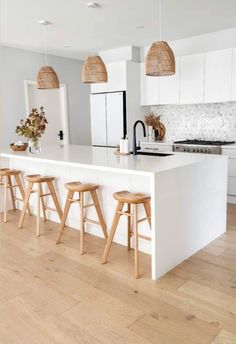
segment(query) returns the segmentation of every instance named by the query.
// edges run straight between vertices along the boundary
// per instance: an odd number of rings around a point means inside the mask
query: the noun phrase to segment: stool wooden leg
[[[115,214],[112,225],[110,233],[107,240],[103,255],[101,263],[103,264],[106,263],[107,259],[111,246],[116,230],[117,226],[118,225],[121,214],[118,212],[121,212],[123,208],[124,204],[125,203],[119,202],[118,202]]]
[[[131,246],[131,216],[128,216],[127,219],[127,247],[130,252]],[[131,210],[130,212],[131,208],[130,204],[128,204],[127,209],[128,213],[130,214],[131,212]]]
[[[146,215],[148,218],[148,220],[150,228],[151,228],[151,210],[150,201],[146,201],[148,202],[143,203],[146,214]]]
[[[16,184],[20,192],[21,196],[24,201],[25,197],[25,192],[22,184],[21,179],[18,174],[14,176],[16,177],[15,178]],[[29,215],[33,215],[32,214],[28,203],[27,207],[27,211]]]
[[[8,181],[8,188],[9,186],[11,196],[13,209],[16,210],[16,206],[15,199],[14,191],[13,189],[11,176],[10,175],[7,177]]]
[[[56,244],[59,244],[64,230],[65,224],[67,218],[71,203],[71,199],[72,200],[74,195],[74,191],[69,191],[67,197],[65,206],[62,217],[56,242]]]
[[[44,198],[42,197],[43,193],[42,186],[40,182],[39,185],[39,190],[41,202],[41,204],[43,212],[44,221],[47,221],[46,212]]]
[[[52,182],[50,181],[51,182],[47,182],[48,187],[52,196],[56,209],[60,219],[62,218],[62,211],[58,200],[54,186]]]
[[[28,185],[27,190],[25,195],[23,208],[21,214],[21,216],[19,222],[18,228],[22,228],[23,223],[27,207],[29,206],[29,201],[31,193],[33,187],[33,183],[31,182],[29,182]]]
[[[103,215],[100,205],[96,190],[92,190],[94,191],[91,191],[91,194],[93,202],[95,205],[95,206],[99,221],[101,225],[104,236],[107,239],[108,236],[106,226]]]
[[[40,183],[38,183],[37,188],[37,221],[36,234],[38,238],[40,235],[40,210],[41,196],[40,198],[41,192],[40,194],[41,187]]]
[[[135,256],[135,278],[138,278],[139,276],[139,264],[138,247],[138,205],[136,204],[133,205],[134,209],[134,238]]]
[[[8,197],[7,193],[8,185],[8,179],[6,175],[4,178],[4,223],[7,222],[7,209]]]
[[[80,253],[81,255],[84,254],[84,207],[84,193],[82,192],[79,193],[80,203]]]

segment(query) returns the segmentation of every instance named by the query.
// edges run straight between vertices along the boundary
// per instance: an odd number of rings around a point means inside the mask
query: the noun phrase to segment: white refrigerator
[[[125,137],[127,132],[126,113],[126,92],[112,92],[108,93],[91,94],[90,99],[91,125],[92,146],[101,146],[114,147],[119,144],[121,137]]]

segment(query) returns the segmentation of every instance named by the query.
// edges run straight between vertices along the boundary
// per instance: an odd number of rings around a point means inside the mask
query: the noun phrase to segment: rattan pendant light
[[[47,58],[47,50],[46,31],[46,26],[52,23],[49,22],[44,20],[45,21],[40,21],[39,24],[44,26],[44,46],[45,62],[45,66],[41,67],[37,74],[37,88],[40,89],[58,89],[60,86],[58,77],[53,67],[49,66],[48,67]]]
[[[103,61],[100,56],[96,55],[91,55],[93,56],[88,56],[84,63],[82,71],[82,82],[85,83],[106,83],[108,80],[108,76],[106,67]],[[97,3],[96,2],[92,2],[87,4],[90,9],[90,10],[94,11],[99,7]],[[93,18],[91,15],[91,23],[92,33],[94,33],[94,31],[95,15]]]
[[[161,22],[161,0],[159,0],[159,23],[160,41],[154,42],[151,46],[147,54],[145,62],[146,75],[151,76],[169,76],[175,74],[175,58],[174,54],[172,50],[166,41],[161,40],[162,36],[161,27],[162,23]]]
[[[85,83],[103,83],[108,81],[108,77],[106,67],[100,56],[89,56],[86,60],[83,66],[82,75],[82,81]]]

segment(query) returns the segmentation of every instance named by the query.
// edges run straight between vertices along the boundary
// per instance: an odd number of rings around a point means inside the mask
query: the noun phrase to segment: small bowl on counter
[[[28,143],[16,144],[18,143],[11,143],[10,146],[11,150],[15,152],[23,151],[27,151],[26,150],[28,147]]]

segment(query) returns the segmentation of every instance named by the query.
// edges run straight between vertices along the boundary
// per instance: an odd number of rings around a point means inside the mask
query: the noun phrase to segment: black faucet
[[[133,155],[137,155],[137,150],[138,150],[142,149],[138,146],[137,148],[136,137],[136,128],[137,124],[141,124],[143,128],[143,133],[145,138],[146,136],[146,131],[144,122],[140,120],[138,120],[134,123],[133,130]]]

